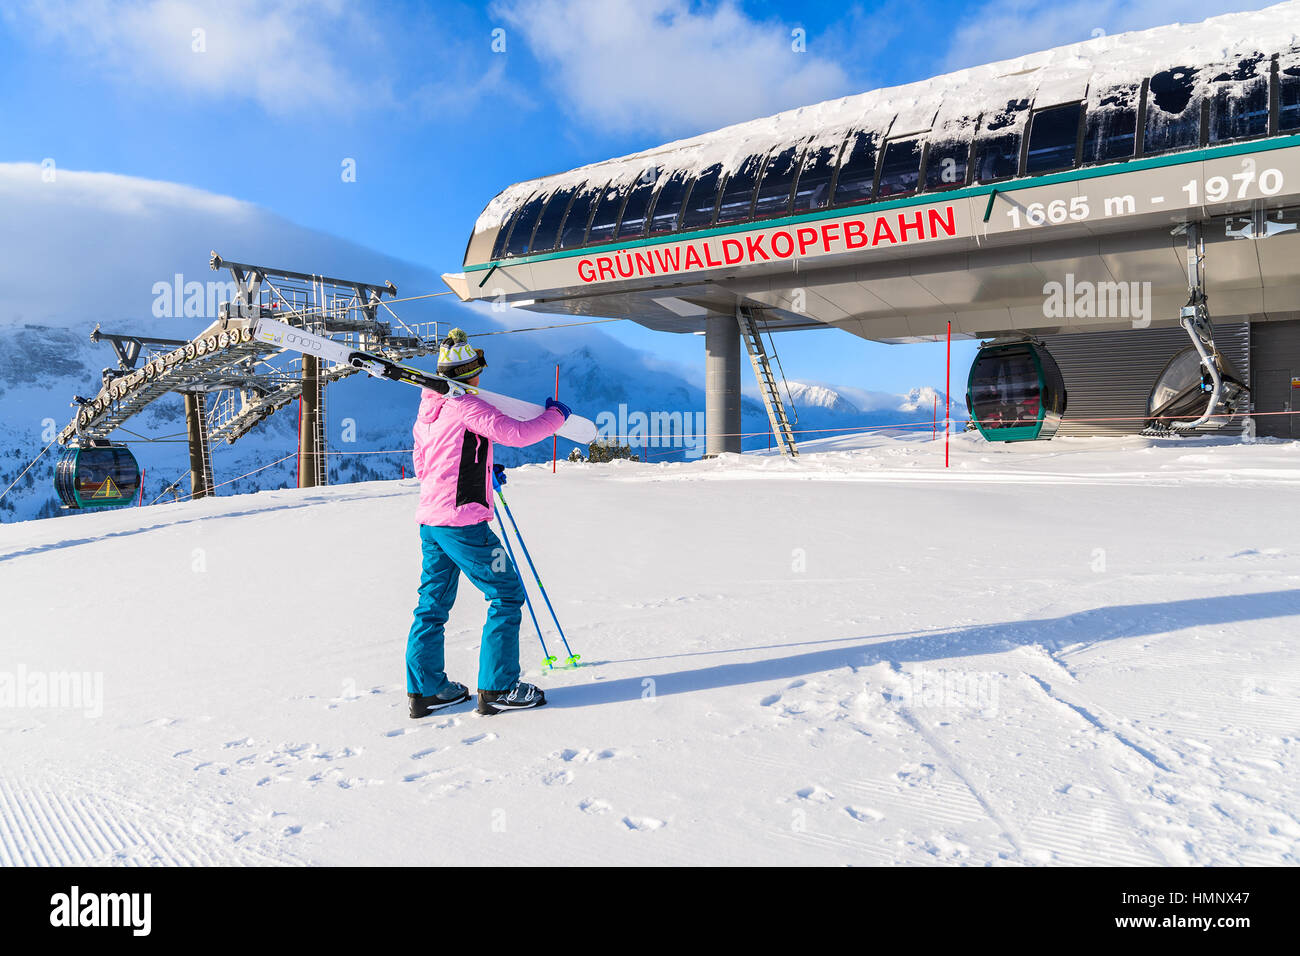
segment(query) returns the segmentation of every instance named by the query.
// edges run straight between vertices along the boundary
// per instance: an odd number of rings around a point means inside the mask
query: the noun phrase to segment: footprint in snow
[[[438,752],[442,748],[436,747],[429,747],[411,754],[411,759],[421,759],[434,753]]]
[[[819,785],[812,785],[800,789],[796,791],[796,796],[802,799],[818,803],[824,803],[834,799],[833,795]]]
[[[612,808],[611,804],[603,800],[591,798],[585,798],[578,804],[578,808],[586,813],[595,815],[604,814],[610,812]]]
[[[493,732],[486,732],[463,739],[462,744],[468,746],[497,739],[497,734]]]
[[[638,832],[658,830],[666,826],[666,822],[655,818],[649,817],[638,818],[630,817],[624,817],[622,820],[623,825],[629,830]]]
[[[760,704],[761,706],[766,707],[772,706],[781,700],[781,694],[772,694],[766,696],[761,699]]]
[[[223,744],[223,749],[230,749],[240,747],[252,746],[254,742],[253,738],[249,737],[227,742]]]
[[[884,814],[871,808],[861,808],[852,806],[848,806],[844,808],[848,815],[855,820],[862,823],[866,823],[877,822],[884,819]]]
[[[596,752],[584,748],[578,749],[567,748],[553,755],[566,762],[575,762],[586,763],[598,760],[610,759],[618,755],[615,749],[609,748]]]
[[[384,736],[391,738],[405,735],[414,732],[415,728],[399,728],[385,732]]]
[[[549,773],[543,776],[541,781],[546,785],[550,786],[559,785],[567,785],[573,782],[574,776],[572,772],[567,770],[561,770]]]

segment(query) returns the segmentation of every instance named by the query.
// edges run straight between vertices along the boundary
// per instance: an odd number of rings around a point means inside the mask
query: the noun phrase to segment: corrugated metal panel
[[[1135,434],[1141,430],[1151,388],[1170,356],[1191,343],[1186,331],[1176,327],[1042,336],[1042,340],[1060,365],[1067,391],[1068,406],[1058,434],[1064,436],[1083,436]],[[1214,327],[1215,343],[1246,382],[1250,379],[1250,324],[1245,322],[1221,324]]]
[[[1252,362],[1252,399],[1255,412],[1264,414],[1256,418],[1257,433],[1261,436],[1287,438],[1300,437],[1300,423],[1289,415],[1279,414],[1293,411],[1300,400],[1300,391],[1292,385],[1300,373],[1300,321],[1257,322],[1252,328],[1251,352]]]

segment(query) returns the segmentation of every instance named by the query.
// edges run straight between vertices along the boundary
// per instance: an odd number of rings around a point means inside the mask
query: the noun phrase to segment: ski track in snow
[[[103,717],[41,707],[0,709],[0,865],[230,865],[457,862],[505,846],[524,863],[1116,865],[1294,864],[1300,861],[1300,674],[1293,643],[1300,612],[1300,519],[1276,504],[1300,478],[1298,445],[1065,440],[1045,449],[994,448],[964,437],[955,443],[956,475],[943,474],[936,444],[878,437],[815,442],[797,464],[759,455],[672,466],[528,467],[512,472],[513,504],[583,668],[543,673],[528,617],[521,633],[525,677],[547,687],[550,706],[527,714],[478,717],[471,701],[421,721],[408,720],[401,658],[418,569],[412,486],[387,483],[241,497],[0,527],[0,580],[10,601],[12,667],[103,674]],[[467,585],[448,625],[448,672],[473,677],[484,606]],[[313,569],[280,566],[275,588],[249,581],[249,557],[277,553],[310,532],[325,562]],[[123,589],[159,595],[149,613],[120,612]],[[1198,520],[1171,523],[1160,509],[1184,509]]]

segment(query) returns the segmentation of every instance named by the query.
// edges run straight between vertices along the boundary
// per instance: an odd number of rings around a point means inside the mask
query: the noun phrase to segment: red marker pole
[[[557,448],[558,438],[553,434],[553,474],[556,474]],[[559,366],[557,362],[556,369],[555,392],[555,398],[558,402],[559,382]]]
[[[949,427],[951,403],[950,389],[951,383],[951,320],[947,324],[947,362],[945,394],[946,398],[945,431],[945,468],[949,467]]]
[[[141,507],[143,503],[144,485],[144,481],[147,470],[142,468],[140,475],[139,497],[137,507]]]

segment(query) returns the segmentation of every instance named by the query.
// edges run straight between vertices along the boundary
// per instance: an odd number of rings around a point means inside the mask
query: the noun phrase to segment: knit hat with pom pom
[[[487,365],[483,350],[474,348],[469,345],[466,333],[461,328],[453,328],[441,343],[437,368],[437,373],[448,378],[462,381],[470,379],[479,374]]]

